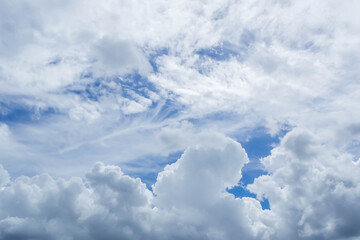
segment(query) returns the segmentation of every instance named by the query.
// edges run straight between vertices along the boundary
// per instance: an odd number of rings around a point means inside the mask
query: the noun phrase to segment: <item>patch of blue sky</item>
[[[149,97],[147,91],[149,90],[156,93],[158,91],[157,90],[156,86],[145,77],[136,72],[131,74],[126,75],[120,79],[120,83],[123,88],[125,89],[129,89],[142,96]],[[131,97],[130,95],[126,96],[125,94],[125,97]]]
[[[158,105],[158,110],[156,114],[152,119],[154,122],[158,122],[162,121],[166,119],[177,117],[181,112],[186,107],[180,104],[176,101],[169,99],[164,100],[166,101],[156,103],[157,107]]]
[[[5,102],[0,101],[0,122],[6,123],[8,125],[19,123],[30,123],[35,121],[37,122],[43,119],[52,114],[56,113],[56,109],[48,107],[43,109],[34,107],[19,103],[22,101],[17,101],[19,97],[12,97],[16,99],[9,99]]]
[[[266,129],[262,127],[259,127],[247,134],[251,138],[244,138],[244,136],[232,136],[240,142],[247,153],[249,158],[249,163],[244,166],[242,170],[242,177],[238,185],[232,189],[228,189],[228,192],[234,194],[235,197],[249,197],[256,198],[255,194],[250,192],[246,187],[248,184],[252,184],[257,177],[268,174],[262,167],[259,159],[270,155],[272,148],[279,143],[281,137],[285,135],[287,131],[283,129],[277,136],[272,136],[266,132]],[[270,209],[269,201],[265,198],[262,199],[264,200],[260,202],[263,209]]]
[[[256,198],[256,194],[249,192],[246,188],[246,186],[241,186],[243,187],[236,187],[231,189],[227,189],[227,193],[228,192],[234,195],[235,197],[240,198],[245,197]],[[268,209],[270,209],[270,204],[267,198],[263,198],[262,201],[260,201],[261,206],[263,210]]]
[[[240,37],[240,41],[233,43],[226,41],[221,43],[216,46],[210,48],[206,48],[200,49],[196,52],[200,57],[208,57],[215,60],[220,61],[225,61],[230,59],[234,57],[238,60],[241,61],[245,60],[248,56],[248,49],[256,40],[256,34],[249,30],[244,30]]]
[[[156,94],[160,93],[159,92],[154,83],[153,83],[137,72],[133,72],[133,73],[110,78],[100,78],[89,81],[82,86],[69,86],[65,88],[63,93],[75,94],[79,96],[84,100],[94,101],[95,102],[100,101],[102,97],[111,96],[120,96],[129,100],[138,101],[137,96],[139,96],[151,99],[151,92]],[[139,116],[145,117],[146,119],[150,119],[154,122],[159,122],[169,118],[176,117],[185,107],[170,97],[169,99],[156,100],[152,100],[152,103],[147,111],[139,113],[128,114],[127,119],[130,120]],[[91,74],[87,75],[84,75],[83,78],[93,78]],[[166,52],[164,49],[164,55]]]
[[[154,73],[157,73],[159,69],[157,62],[156,64],[156,59],[161,56],[170,54],[169,53],[169,49],[167,48],[163,48],[156,50],[148,54],[148,59],[150,64],[151,64]]]
[[[167,156],[155,155],[149,155],[133,161],[124,163],[122,166],[120,163],[120,166],[124,172],[126,174],[132,177],[137,177],[141,178],[142,182],[144,182],[149,190],[152,190],[151,186],[156,182],[157,178],[159,172],[163,170],[166,165],[171,164],[175,162],[180,158],[184,151],[179,151],[171,153]]]
[[[217,46],[210,48],[205,48],[201,49],[196,52],[199,56],[204,57],[208,57],[216,60],[219,61],[227,60],[231,58],[231,57],[235,57],[239,55],[241,49],[240,49],[236,46],[230,43],[225,42]]]
[[[107,95],[120,95],[123,97],[134,100],[133,92],[141,96],[149,97],[148,91],[157,92],[155,85],[146,78],[142,76],[137,72],[133,72],[133,73],[122,76],[118,76],[110,78],[98,78],[88,82],[82,86],[69,86],[64,89],[64,93],[72,93],[80,96],[85,99],[93,101],[99,101],[100,98]],[[92,78],[91,72],[87,74],[82,76],[82,78]]]

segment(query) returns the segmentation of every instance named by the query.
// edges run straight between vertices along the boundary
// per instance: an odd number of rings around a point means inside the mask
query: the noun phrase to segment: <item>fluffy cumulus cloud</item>
[[[271,204],[271,210],[275,216],[274,220],[279,228],[275,235],[277,239],[286,239],[296,235],[301,239],[357,239],[359,235],[359,205],[357,201],[360,193],[359,183],[360,169],[359,160],[354,161],[353,156],[337,149],[326,139],[321,134],[315,135],[303,129],[297,129],[285,136],[280,145],[272,150],[271,155],[263,159],[262,162],[270,175],[258,177],[253,184],[247,187],[252,191],[256,193],[259,198],[268,197]]]
[[[243,239],[356,239],[359,234],[359,217],[360,205],[357,200],[360,196],[359,178],[360,174],[360,162],[354,162],[350,155],[326,148],[320,139],[308,132],[301,129],[292,132],[285,136],[278,147],[273,149],[270,156],[266,157],[262,161],[269,174],[260,177],[247,187],[261,199],[265,197],[269,199],[271,210],[263,210],[256,199],[244,197],[240,199],[225,191],[236,184],[241,177],[241,169],[249,160],[245,151],[238,142],[224,138],[224,143],[214,147],[200,145],[187,149],[175,163],[168,165],[159,174],[151,192],[139,178],[134,178],[124,174],[120,167],[97,163],[85,178],[55,179],[47,174],[37,175],[33,177],[20,177],[10,181],[8,172],[1,167],[1,187],[0,204],[2,211],[0,217],[0,235],[2,239],[201,239],[231,239],[239,237]]]
[[[339,1],[334,0],[304,1],[259,0],[168,1],[164,0],[144,1],[83,0],[71,1],[44,0],[19,2],[2,0],[0,7],[0,239],[270,239],[360,239],[360,113],[360,70],[360,41],[359,0]],[[265,133],[258,137],[259,128]]]
[[[133,178],[124,174],[118,166],[108,166],[98,162],[86,176],[86,179],[74,178],[69,180],[55,179],[46,174],[38,175],[31,177],[20,177],[10,182],[8,174],[5,170],[1,169],[1,178],[4,186],[1,190],[0,202],[2,209],[0,224],[0,235],[2,239],[174,239],[230,239],[237,234],[245,239],[253,239],[268,233],[261,221],[267,214],[262,210],[259,202],[252,198],[235,199],[233,195],[226,192],[226,188],[235,185],[241,176],[241,168],[248,160],[246,153],[240,144],[228,139],[225,144],[215,147],[199,146],[187,149],[178,161],[166,167],[159,175],[152,193],[139,178]]]

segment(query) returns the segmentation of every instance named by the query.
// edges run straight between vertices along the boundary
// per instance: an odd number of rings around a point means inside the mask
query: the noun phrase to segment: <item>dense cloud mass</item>
[[[1,239],[189,239],[229,239],[236,234],[252,239],[265,230],[260,221],[262,212],[260,203],[253,199],[236,199],[230,194],[225,191],[226,187],[235,185],[241,176],[241,168],[248,160],[247,155],[241,145],[228,139],[226,145],[213,148],[201,146],[188,149],[177,162],[167,166],[159,175],[154,188],[154,195],[139,178],[133,178],[125,175],[118,166],[108,166],[98,162],[87,176],[85,182],[78,178],[73,178],[69,180],[55,179],[45,174],[32,177],[21,177],[7,184],[1,189],[0,204],[2,208],[0,226]],[[8,179],[8,173],[1,168],[1,179]]]
[[[160,172],[151,192],[140,179],[125,175],[119,167],[97,163],[84,179],[74,178],[69,180],[55,179],[46,174],[30,177],[20,177],[10,182],[8,173],[1,167],[2,186],[0,198],[1,213],[0,228],[1,239],[235,239],[358,239],[360,226],[360,205],[358,201],[360,194],[360,164],[351,160],[351,156],[333,150],[327,151],[322,142],[307,131],[297,130],[286,135],[278,147],[273,149],[271,155],[261,160],[269,173],[258,178],[248,188],[260,198],[265,197],[269,199],[271,210],[263,210],[257,200],[245,197],[239,199],[224,190],[235,185],[241,177],[241,169],[249,160],[244,150],[239,143],[227,139],[225,144],[216,147],[200,146],[187,149],[177,161]],[[304,152],[298,152],[299,147],[304,148]]]
[[[356,0],[283,1],[277,0],[236,1],[232,0],[172,1],[55,0],[21,1],[1,0],[0,5],[0,239],[95,239],[232,239],[267,240],[310,239],[360,240],[360,58],[360,2]],[[230,189],[242,189],[240,194],[232,194]],[[263,205],[268,200],[269,208]]]

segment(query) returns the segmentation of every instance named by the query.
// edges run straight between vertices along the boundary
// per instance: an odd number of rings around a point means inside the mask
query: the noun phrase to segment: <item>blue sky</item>
[[[360,206],[357,200],[360,196],[360,169],[359,78],[360,44],[358,14],[360,7],[358,1],[280,1],[276,0],[238,1],[191,1],[171,2],[163,0],[105,1],[25,1],[20,2],[2,1],[0,7],[0,239],[235,239],[240,236],[244,239],[357,239],[360,235]]]

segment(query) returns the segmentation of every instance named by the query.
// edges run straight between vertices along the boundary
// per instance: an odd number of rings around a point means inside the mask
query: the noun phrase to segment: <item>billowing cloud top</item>
[[[360,1],[282,1],[278,0],[234,1],[230,0],[194,1],[136,0],[132,1],[90,0],[65,1],[47,0],[17,2],[5,0],[0,2],[0,239],[263,239],[360,239],[360,71],[360,33]]]

